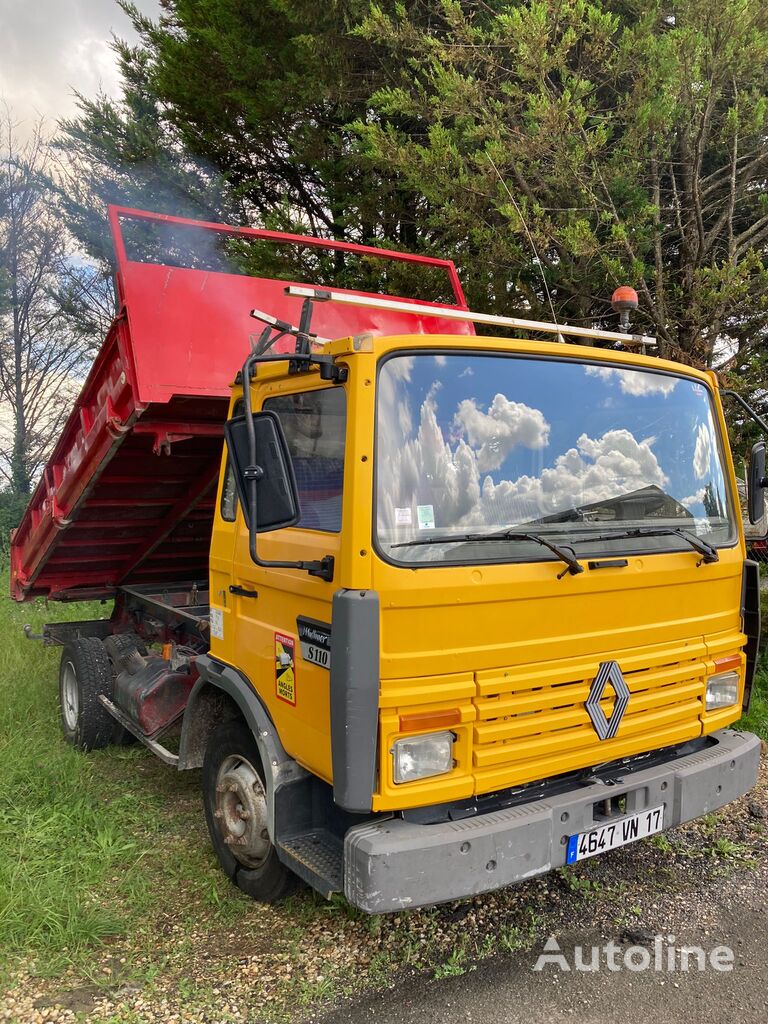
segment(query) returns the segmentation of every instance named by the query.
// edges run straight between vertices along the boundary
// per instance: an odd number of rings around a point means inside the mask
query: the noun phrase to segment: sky
[[[136,37],[127,17],[113,0],[0,0],[0,101],[9,104],[17,123],[16,136],[22,141],[42,116],[52,132],[58,119],[75,115],[74,90],[93,97],[100,89],[113,96],[119,95],[119,78],[114,54],[110,48],[111,34],[133,41]],[[159,13],[159,0],[135,0],[142,13],[154,16]],[[3,440],[10,429],[10,411],[4,404],[0,409],[0,436]]]
[[[93,97],[101,88],[111,96],[119,93],[119,78],[113,53],[109,45],[112,33],[129,40],[135,39],[129,20],[113,0],[0,0],[0,99],[10,105],[18,122],[21,136],[41,115],[53,128],[57,119],[76,113],[74,90]],[[135,0],[141,11],[152,16],[159,12],[159,0]]]

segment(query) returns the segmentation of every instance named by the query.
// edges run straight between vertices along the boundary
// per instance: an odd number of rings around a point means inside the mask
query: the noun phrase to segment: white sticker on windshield
[[[432,505],[418,505],[417,509],[418,529],[432,529],[435,527],[434,510]]]
[[[211,606],[209,614],[210,630],[211,636],[223,641],[224,633],[223,610]]]
[[[395,521],[396,525],[412,525],[412,511],[410,507],[404,508],[395,507]]]

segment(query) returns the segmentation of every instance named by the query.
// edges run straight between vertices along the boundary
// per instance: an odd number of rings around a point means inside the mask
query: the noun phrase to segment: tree
[[[504,312],[612,326],[609,295],[618,283],[634,283],[641,297],[638,325],[658,335],[662,354],[710,366],[726,344],[735,365],[745,365],[764,342],[768,312],[768,209],[764,186],[768,172],[768,90],[764,72],[768,55],[768,8],[759,0],[385,0],[284,1],[162,0],[163,15],[156,24],[123,2],[141,37],[138,47],[116,46],[125,85],[123,101],[81,99],[81,118],[64,125],[63,143],[75,165],[81,192],[71,210],[80,235],[95,253],[94,229],[82,227],[86,214],[109,198],[133,201],[169,212],[210,212],[229,219],[453,256],[460,268],[472,305]],[[378,284],[340,257],[324,270],[341,284]],[[264,251],[233,254],[245,268],[274,269]]]
[[[70,229],[85,250],[104,265],[111,265],[113,256],[106,215],[107,204],[144,208],[159,212],[237,222],[241,218],[235,204],[227,199],[225,182],[219,169],[190,153],[151,82],[152,60],[149,50],[115,41],[114,46],[123,81],[122,94],[119,102],[102,94],[96,97],[79,96],[80,118],[62,121],[55,148],[62,153],[57,176],[59,199]],[[126,5],[140,26],[146,20]]]
[[[372,98],[379,118],[357,128],[371,160],[406,178],[409,188],[430,198],[432,225],[442,224],[445,243],[466,264],[474,299],[502,308],[521,309],[578,320],[607,320],[607,299],[616,283],[634,283],[640,294],[643,320],[659,338],[663,354],[711,366],[718,340],[727,335],[743,355],[763,340],[768,309],[766,258],[768,211],[763,187],[768,171],[768,90],[764,70],[768,56],[768,10],[760,0],[592,0],[528,0],[516,3],[426,1],[433,17],[429,25],[402,12],[389,17],[375,6],[360,30],[368,40],[389,50],[390,82]],[[411,130],[393,129],[391,113],[410,115]]]
[[[55,204],[55,193],[48,176],[48,148],[41,123],[36,126],[25,142],[21,141],[10,109],[0,113],[0,395],[4,413],[0,420],[0,475],[15,496],[28,496],[31,485],[60,429],[93,354],[94,336],[102,331],[111,313],[102,276],[74,255],[71,242]]]
[[[320,5],[312,0],[266,0],[254,5],[233,0],[163,0],[163,16],[154,23],[129,3],[121,3],[141,37],[138,46],[114,43],[124,87],[120,100],[80,97],[80,117],[63,123],[59,142],[73,170],[63,197],[75,232],[93,255],[109,257],[109,243],[104,227],[104,206],[110,202],[184,215],[194,215],[369,243],[419,249],[422,229],[417,197],[402,191],[397,175],[381,174],[361,154],[351,124],[364,121],[370,112],[369,97],[384,80],[379,57],[368,41],[353,31],[367,12],[370,0],[338,0]],[[348,267],[342,254],[327,263],[306,252],[283,255],[282,261],[263,248],[230,254],[243,268],[279,273],[282,263],[300,262],[305,272],[342,282],[380,284],[376,267]]]

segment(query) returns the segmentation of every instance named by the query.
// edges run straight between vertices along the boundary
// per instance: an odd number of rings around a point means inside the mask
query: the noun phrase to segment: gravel
[[[393,985],[406,987],[424,978],[451,979],[507,958],[524,957],[544,936],[569,934],[582,928],[625,943],[672,931],[681,921],[706,933],[721,918],[724,906],[762,907],[768,879],[768,760],[764,757],[759,784],[751,794],[708,818],[513,888],[427,910],[373,918],[359,914],[338,898],[328,903],[307,891],[283,907],[244,906],[236,924],[203,914],[195,930],[180,927],[169,914],[152,920],[139,940],[115,940],[93,951],[86,977],[72,969],[56,978],[44,978],[43,964],[28,962],[17,966],[0,1001],[0,1022],[71,1024],[138,1024],[186,1022],[193,1024],[271,1024],[314,1020],[333,1007],[337,1009]]]

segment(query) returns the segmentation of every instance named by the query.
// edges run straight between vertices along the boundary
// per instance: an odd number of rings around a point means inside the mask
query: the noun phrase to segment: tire
[[[203,797],[206,820],[213,847],[220,865],[227,877],[245,893],[260,902],[273,903],[283,899],[297,888],[299,880],[279,859],[267,832],[267,810],[263,770],[256,740],[245,723],[240,720],[230,720],[219,725],[210,736],[206,748],[202,772]],[[249,816],[241,819],[238,808]]]
[[[127,632],[129,633],[115,634],[108,638],[113,646],[113,649],[117,657],[121,656],[134,648],[138,650],[141,655],[146,656],[147,652],[146,646],[142,638],[137,634],[133,632]]]
[[[142,656],[146,656],[147,649],[143,640],[139,635],[133,632],[118,634],[113,634],[108,639],[108,643],[105,647],[111,662],[113,679],[118,674],[119,668],[115,661],[131,650],[136,649]],[[114,729],[111,742],[115,745],[122,746],[128,746],[138,743],[138,739],[118,722],[113,719]],[[110,688],[110,697],[113,692],[113,687]]]
[[[60,715],[62,731],[67,742],[79,749],[86,751],[105,747],[113,741],[116,722],[99,701],[99,695],[112,696],[112,673],[110,661],[103,644],[98,638],[87,637],[70,641],[63,648],[60,666],[59,683]]]

